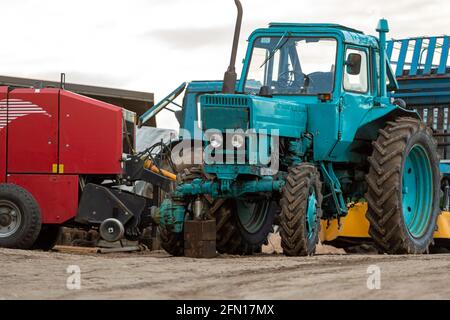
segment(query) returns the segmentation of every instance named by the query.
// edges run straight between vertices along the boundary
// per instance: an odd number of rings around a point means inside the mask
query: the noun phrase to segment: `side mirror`
[[[350,53],[348,56],[346,63],[346,72],[350,75],[359,75],[361,71],[361,67],[362,57],[360,54],[356,53]]]

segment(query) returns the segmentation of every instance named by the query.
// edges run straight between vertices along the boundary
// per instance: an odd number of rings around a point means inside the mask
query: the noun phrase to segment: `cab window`
[[[264,87],[274,95],[315,95],[321,93],[330,93],[334,90],[335,69],[337,45],[337,41],[332,38],[296,37],[286,35],[278,37],[265,37],[257,38],[253,45],[252,53],[250,59],[250,63],[245,81],[245,92],[256,94]]]
[[[345,66],[344,77],[344,89],[347,91],[361,93],[367,93],[369,88],[368,65],[368,57],[366,51],[357,49],[349,48],[346,52]]]

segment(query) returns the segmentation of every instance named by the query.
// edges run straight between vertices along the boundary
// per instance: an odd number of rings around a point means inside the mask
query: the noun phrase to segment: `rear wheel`
[[[322,199],[320,175],[317,169],[314,165],[305,163],[290,169],[282,195],[281,204],[282,211],[280,221],[280,233],[282,241],[282,246],[284,254],[288,256],[309,256],[315,253],[316,246],[319,240],[320,224],[320,219],[322,215]]]
[[[2,184],[0,187],[0,247],[19,249],[31,249],[39,235],[41,228],[41,218],[40,209],[34,197],[26,190],[16,185],[10,184]]]
[[[385,128],[381,130],[378,139],[373,143],[374,149],[373,156],[369,157],[370,169],[367,179],[368,189],[366,196],[369,206],[367,217],[370,223],[370,228],[369,232],[378,247],[384,252],[391,254],[420,254],[426,252],[432,242],[439,210],[439,195],[440,185],[439,162],[437,154],[437,147],[430,130],[419,120],[411,118],[399,118],[393,122],[389,122]]]
[[[217,242],[217,249],[219,253],[227,254],[248,255],[261,252],[261,248],[263,244],[267,243],[268,235],[273,229],[273,223],[276,210],[274,208],[272,203],[268,200],[262,199],[257,202],[230,199],[223,202],[213,214],[216,220]]]

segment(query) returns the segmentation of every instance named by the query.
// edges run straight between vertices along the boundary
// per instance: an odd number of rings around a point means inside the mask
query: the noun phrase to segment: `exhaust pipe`
[[[225,72],[223,84],[223,88],[222,92],[226,94],[234,94],[236,85],[237,77],[235,67],[238,47],[242,23],[243,11],[242,5],[240,0],[235,0],[235,2],[238,12],[235,29],[233,44],[231,56],[230,64],[227,71]]]
[[[379,34],[380,57],[380,84],[379,82],[380,90],[380,97],[383,98],[387,97],[386,77],[387,75],[386,66],[387,68],[386,40],[386,36],[389,31],[389,25],[387,19],[381,19],[378,24],[377,31]]]

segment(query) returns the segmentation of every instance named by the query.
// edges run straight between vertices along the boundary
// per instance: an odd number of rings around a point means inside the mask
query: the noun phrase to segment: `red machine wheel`
[[[10,184],[2,184],[0,187],[0,247],[20,249],[31,249],[38,237],[41,230],[41,218],[40,209],[34,197],[26,190],[16,185]]]

